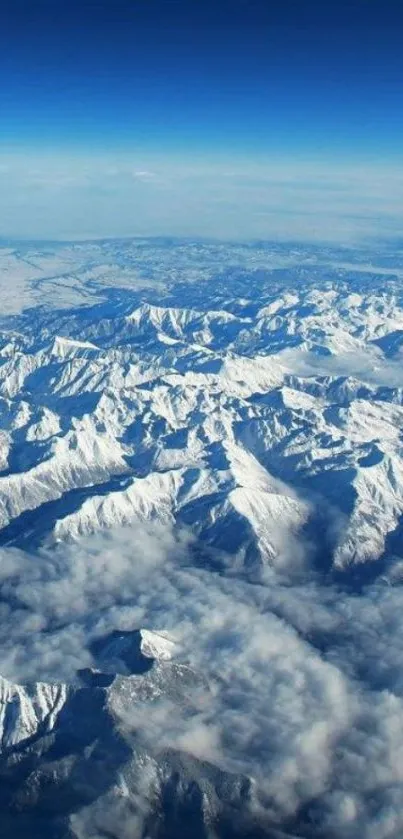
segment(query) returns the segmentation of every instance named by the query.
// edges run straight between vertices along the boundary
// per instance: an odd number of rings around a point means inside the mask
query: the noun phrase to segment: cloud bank
[[[403,596],[397,577],[395,586],[382,580],[359,595],[327,585],[307,574],[306,580],[280,579],[273,570],[266,573],[264,581],[253,584],[192,566],[190,559],[191,541],[187,533],[164,528],[122,529],[33,556],[9,548],[2,551],[0,566],[1,583],[0,664],[2,675],[17,681],[40,679],[72,679],[77,668],[92,664],[88,642],[114,629],[131,629],[141,626],[168,632],[176,642],[178,660],[189,664],[208,679],[212,688],[208,702],[195,699],[198,712],[185,719],[180,708],[167,701],[127,708],[128,724],[141,728],[146,743],[180,748],[229,770],[244,773],[257,779],[258,805],[276,822],[300,835],[336,837],[343,839],[384,839],[401,835],[403,824]]]

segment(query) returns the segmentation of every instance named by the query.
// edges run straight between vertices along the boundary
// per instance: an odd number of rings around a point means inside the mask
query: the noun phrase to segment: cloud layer
[[[13,680],[72,679],[77,668],[91,664],[88,641],[113,629],[130,629],[140,626],[167,631],[177,641],[178,657],[208,677],[213,691],[208,700],[195,698],[197,713],[185,719],[180,708],[167,701],[128,709],[128,725],[143,722],[143,737],[153,745],[179,747],[228,769],[254,776],[258,785],[260,806],[281,824],[299,833],[313,835],[351,839],[384,839],[401,835],[403,825],[403,598],[401,588],[380,582],[359,595],[328,586],[308,576],[304,581],[281,580],[270,570],[262,583],[252,584],[191,566],[189,536],[166,528],[116,531],[34,556],[6,548],[1,555],[1,606],[0,667],[3,675]]]
[[[157,235],[221,237],[227,239],[274,239],[352,243],[366,238],[398,235],[403,209],[403,181],[399,168],[381,167],[371,162],[337,164],[325,161],[263,160],[253,165],[239,160],[195,160],[191,164],[171,157],[143,158],[139,155],[95,155],[91,158],[64,155],[12,154],[3,151],[0,156],[0,228],[4,236],[55,239]]]

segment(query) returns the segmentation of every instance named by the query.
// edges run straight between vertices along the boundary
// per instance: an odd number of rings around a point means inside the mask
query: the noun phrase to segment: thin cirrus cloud
[[[0,160],[0,231],[3,236],[16,238],[75,239],[146,235],[200,236],[228,239],[294,239],[352,243],[371,237],[379,238],[398,234],[403,211],[403,177],[397,169],[377,166],[369,162],[359,167],[351,163],[332,165],[317,161],[263,160],[254,164],[235,159],[232,163],[201,159],[190,164],[170,157],[158,158],[146,164],[129,157],[58,157],[3,154]]]

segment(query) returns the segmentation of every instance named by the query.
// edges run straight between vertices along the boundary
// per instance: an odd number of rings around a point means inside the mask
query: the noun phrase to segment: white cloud
[[[144,179],[145,180],[152,179],[156,177],[157,177],[156,173],[151,171],[145,170],[136,170],[132,173],[134,178]]]
[[[163,528],[154,532],[126,529],[32,557],[10,549],[3,551],[1,566],[1,670],[7,678],[69,678],[76,668],[90,663],[87,640],[116,628],[128,629],[141,626],[168,631],[177,641],[180,658],[208,677],[213,687],[208,703],[202,694],[197,698],[194,716],[184,718],[180,707],[164,702],[127,707],[128,721],[142,730],[142,736],[154,746],[177,746],[229,769],[255,776],[260,790],[260,805],[281,823],[285,820],[294,828],[303,818],[301,807],[316,815],[318,834],[346,839],[384,839],[402,834],[403,823],[403,595],[400,588],[378,583],[359,596],[307,579],[294,585],[282,583],[273,571],[263,584],[253,585],[190,565],[188,536]]]

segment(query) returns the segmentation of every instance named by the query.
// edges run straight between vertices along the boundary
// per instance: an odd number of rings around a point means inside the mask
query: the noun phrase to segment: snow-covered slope
[[[157,518],[187,524],[211,552],[232,554],[234,567],[292,563],[292,559],[342,569],[382,558],[403,514],[403,466],[401,436],[403,420],[403,378],[395,336],[403,330],[403,311],[400,279],[343,270],[328,270],[301,266],[285,271],[220,277],[220,282],[174,283],[163,293],[122,291],[106,303],[52,313],[44,308],[7,321],[2,342],[0,392],[2,399],[2,471],[0,477],[0,518],[2,544],[23,544],[28,535],[31,542],[72,539],[101,528]],[[321,534],[312,548],[312,533]]]

